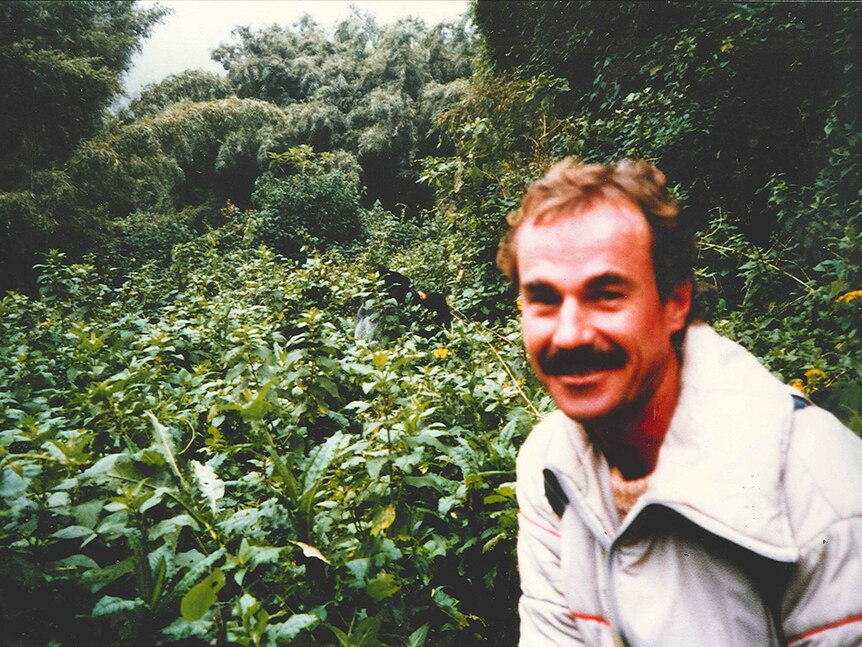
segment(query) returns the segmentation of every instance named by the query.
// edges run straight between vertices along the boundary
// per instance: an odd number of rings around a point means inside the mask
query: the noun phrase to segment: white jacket
[[[830,414],[812,405],[797,410],[790,392],[746,351],[702,324],[689,327],[684,350],[680,398],[647,490],[624,519],[618,518],[611,491],[608,464],[577,423],[555,411],[533,430],[519,453],[517,468],[520,517],[518,552],[521,581],[521,647],[564,645],[655,647],[814,647],[862,645],[862,442]]]

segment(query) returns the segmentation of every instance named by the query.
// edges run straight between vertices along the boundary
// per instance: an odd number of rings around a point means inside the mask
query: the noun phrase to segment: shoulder
[[[556,410],[541,419],[533,428],[521,447],[518,454],[518,464],[542,461],[545,455],[554,435],[564,428],[566,421],[565,415],[560,410]]]
[[[862,578],[862,447],[862,441],[828,412],[814,405],[795,411],[787,457],[786,472],[787,507],[799,553],[790,577],[782,605],[785,616],[784,627],[786,635],[798,637],[788,642],[796,644],[838,645],[857,644],[862,626],[858,616],[862,599],[858,585]],[[817,638],[810,641],[800,639],[817,634]]]
[[[561,411],[556,410],[541,420],[532,430],[518,452],[516,468],[518,497],[521,506],[536,506],[545,507],[544,472],[551,447],[556,437],[565,433],[567,420]]]
[[[862,441],[830,413],[816,406],[807,406],[794,412],[786,465],[787,502],[798,543],[803,544],[836,523],[862,517]]]

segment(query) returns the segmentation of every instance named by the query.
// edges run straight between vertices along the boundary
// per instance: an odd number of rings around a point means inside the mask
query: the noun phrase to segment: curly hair
[[[668,193],[665,176],[658,168],[644,161],[624,160],[614,165],[584,164],[573,158],[566,158],[551,167],[544,176],[527,188],[519,208],[509,213],[507,220],[509,229],[501,241],[497,255],[497,264],[515,286],[519,285],[517,269],[517,232],[526,223],[542,223],[575,216],[599,202],[625,202],[635,204],[647,219],[652,235],[652,254],[654,274],[660,298],[665,301],[673,288],[681,283],[690,282],[694,288],[694,265],[696,251],[693,228],[681,215],[676,201]],[[694,303],[690,319],[695,316]]]

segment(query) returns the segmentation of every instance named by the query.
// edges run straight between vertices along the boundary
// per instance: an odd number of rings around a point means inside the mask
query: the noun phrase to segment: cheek
[[[545,336],[541,328],[535,320],[530,320],[526,318],[522,318],[521,329],[521,336],[524,347],[531,361],[533,360],[540,350],[543,344],[543,340]]]

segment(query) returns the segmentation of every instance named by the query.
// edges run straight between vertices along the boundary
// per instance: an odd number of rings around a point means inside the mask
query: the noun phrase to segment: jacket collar
[[[752,355],[735,343],[722,337],[705,324],[693,324],[687,331],[683,354],[680,398],[647,490],[621,525],[614,509],[607,463],[599,450],[592,445],[580,425],[555,412],[566,433],[551,435],[545,466],[554,472],[582,519],[606,545],[624,531],[645,507],[656,503],[671,508],[708,531],[773,560],[792,562],[798,558],[784,501],[783,470],[794,404],[786,387],[770,374]]]

